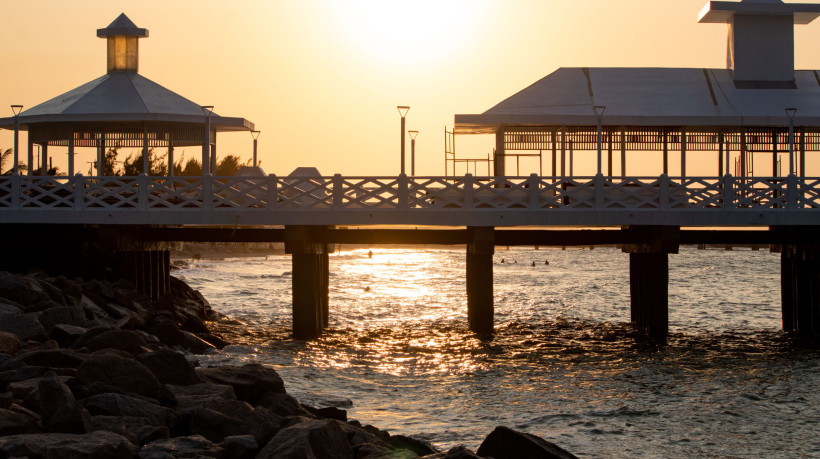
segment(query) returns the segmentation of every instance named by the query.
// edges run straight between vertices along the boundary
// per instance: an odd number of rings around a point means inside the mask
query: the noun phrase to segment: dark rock
[[[80,400],[95,395],[110,393],[125,395],[129,395],[126,391],[110,385],[99,382],[93,382],[89,384],[79,384],[71,385],[71,387],[76,399]],[[157,401],[153,401],[149,398],[140,396],[136,394],[129,394],[132,396],[148,401],[152,403]]]
[[[44,310],[39,314],[38,319],[48,335],[50,334],[53,328],[58,325],[63,324],[78,326],[82,326],[86,324],[86,320],[83,311],[77,308],[66,306],[56,306]]]
[[[187,421],[188,430],[191,434],[200,435],[211,441],[219,443],[227,436],[236,435],[243,433],[241,429],[243,421],[236,417],[229,416],[202,406],[198,406],[186,410],[182,413],[185,421]]]
[[[49,370],[47,367],[35,366],[25,366],[17,369],[0,372],[0,389],[6,388],[9,383],[22,381],[39,377],[44,375]]]
[[[0,297],[10,300],[23,306],[27,306],[37,302],[52,299],[44,290],[40,283],[34,279],[26,276],[20,276],[2,272],[0,275]]]
[[[130,459],[136,455],[137,449],[123,436],[108,432],[93,432],[88,434],[74,434],[54,433],[34,435],[17,435],[0,438],[0,454],[15,457],[23,457],[51,459]]]
[[[62,346],[66,346],[70,345],[77,340],[89,330],[87,328],[68,324],[58,324],[53,327],[49,333],[49,337],[55,340]]]
[[[137,313],[126,307],[114,302],[106,302],[97,304],[112,318],[113,318],[116,325],[115,328],[122,329],[133,329],[142,327],[146,324],[146,320],[141,314]]]
[[[169,389],[176,399],[179,406],[187,406],[202,405],[206,403],[210,400],[217,400],[221,399],[236,400],[236,396],[232,387],[227,385],[214,384],[210,383],[200,383],[187,386],[165,385]]]
[[[36,401],[36,396],[39,384],[44,379],[51,376],[50,372],[45,372],[43,377],[38,377],[10,383],[8,384],[7,389],[13,395],[16,400],[22,400],[34,395],[31,406],[27,406],[31,409],[40,410]],[[64,384],[73,378],[65,376],[60,376],[59,379]]]
[[[51,284],[60,290],[66,298],[66,304],[78,304],[80,299],[82,296],[82,288],[80,284],[67,278],[64,276],[58,276],[52,280]],[[73,301],[68,301],[70,299]]]
[[[68,305],[63,291],[52,283],[52,279],[42,278],[37,278],[36,280],[41,288],[48,296],[52,301],[62,306]]]
[[[99,382],[117,387],[126,391],[169,402],[173,402],[173,395],[166,389],[159,382],[149,369],[135,360],[125,358],[111,354],[92,354],[78,368],[79,378],[86,383]]]
[[[253,436],[249,435],[226,436],[223,441],[223,447],[225,451],[226,459],[250,459],[254,458],[259,448],[257,443]]]
[[[340,427],[333,420],[319,420],[302,418],[300,422],[284,428],[277,433],[256,456],[259,459],[289,458],[354,459],[354,453]]]
[[[85,342],[85,346],[92,352],[104,349],[117,349],[122,350],[130,354],[136,354],[146,351],[147,342],[141,334],[131,330],[108,330],[100,333]]]
[[[8,409],[13,402],[14,398],[11,392],[4,392],[0,394],[0,408],[4,409]]]
[[[158,310],[162,309],[174,312],[178,320],[184,321],[185,317],[191,316],[196,317],[204,321],[212,321],[219,320],[223,315],[213,310],[207,300],[197,290],[193,289],[184,282],[173,276],[170,276],[170,292],[162,297],[156,304]]]
[[[355,447],[356,446],[364,444],[379,444],[391,450],[396,449],[387,443],[388,436],[378,436],[364,428],[358,423],[345,422],[337,421],[337,423],[344,433],[350,445]]]
[[[265,396],[271,393],[285,393],[284,383],[276,371],[256,363],[239,366],[226,366],[206,368],[198,368],[197,372],[203,382],[229,385],[233,387],[238,399],[246,401],[254,405]]]
[[[0,330],[14,334],[22,341],[30,340],[39,341],[43,341],[48,338],[45,330],[38,320],[36,314],[32,313],[16,314],[0,313]]]
[[[148,419],[152,425],[163,425],[173,429],[177,424],[179,420],[177,413],[168,408],[153,404],[137,398],[126,395],[110,393],[90,396],[82,399],[78,402],[93,415],[144,417]]]
[[[32,365],[46,366],[52,368],[76,368],[86,359],[87,355],[78,353],[69,349],[54,349],[50,350],[42,350],[24,353],[19,355],[19,358],[27,364]]]
[[[24,308],[20,305],[12,301],[5,298],[0,297],[0,313],[19,314],[24,312]]]
[[[242,433],[253,435],[256,440],[258,445],[266,445],[272,437],[278,433],[285,419],[279,416],[263,407],[257,407],[245,421],[242,427]]]
[[[258,406],[263,406],[282,416],[302,416],[310,414],[295,398],[286,393],[271,392],[261,398],[257,403]]]
[[[76,400],[68,387],[53,374],[39,381],[37,393],[37,400],[44,427],[47,432],[58,433],[86,433],[91,430],[90,415]]]
[[[0,354],[0,372],[18,369],[25,366],[25,362],[20,359],[7,354]]]
[[[93,300],[94,303],[101,305],[109,301],[114,300],[114,291],[110,285],[106,282],[95,279],[83,281],[82,286],[83,294]]]
[[[446,452],[443,459],[481,459],[481,456],[479,456],[474,452],[461,445],[452,448]]]
[[[43,432],[38,423],[36,418],[4,408],[0,408],[0,437],[14,435],[36,433]]]
[[[301,406],[310,413],[318,417],[338,420],[346,422],[347,420],[347,411],[345,410],[334,407],[315,408],[305,405]]]
[[[150,321],[145,328],[145,331],[157,337],[160,342],[169,346],[175,346],[182,345],[186,340],[185,335],[174,320],[166,316],[159,315]]]
[[[183,354],[166,348],[163,348],[156,351],[138,354],[136,357],[138,361],[148,368],[161,383],[182,386],[197,384],[200,380],[193,365],[187,360]]]
[[[0,354],[15,355],[20,347],[20,340],[15,334],[8,332],[0,331]]]
[[[191,315],[190,316],[186,316],[180,324],[180,329],[196,334],[208,334],[211,332],[207,327],[202,320],[195,316]]]
[[[234,400],[211,400],[207,405],[191,407],[183,409],[179,412],[187,422],[190,433],[201,435],[217,443],[227,436],[246,434],[253,435],[258,444],[265,444],[272,436],[278,432],[284,419],[264,408],[260,407],[255,409],[245,402]]]
[[[179,437],[154,441],[146,445],[140,450],[139,455],[141,459],[193,458],[198,457],[212,457],[219,458],[224,456],[225,451],[222,447],[211,442],[202,436],[196,435],[185,437]]]
[[[542,459],[578,459],[574,455],[554,444],[534,435],[515,431],[506,427],[498,426],[485,439],[476,452],[479,456],[490,456],[496,459],[519,459],[523,458]]]
[[[80,299],[79,306],[84,312],[90,327],[100,326],[109,329],[117,327],[115,321],[110,317],[106,311],[102,308],[93,300],[84,294]]]
[[[225,341],[221,338],[210,333],[199,333],[194,335],[217,349],[222,349],[230,343]]]
[[[393,435],[388,439],[388,443],[395,448],[411,451],[421,456],[437,453],[438,450],[428,443],[414,438],[401,435]]]
[[[158,426],[152,425],[149,419],[142,417],[118,416],[102,416],[91,416],[92,431],[106,431],[116,433],[127,438],[135,445],[144,445],[156,440],[166,439],[170,437],[170,433],[167,426]]]

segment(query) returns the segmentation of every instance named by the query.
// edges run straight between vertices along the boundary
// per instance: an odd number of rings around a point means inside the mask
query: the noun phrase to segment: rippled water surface
[[[550,439],[581,457],[808,457],[820,455],[820,440],[816,435],[820,412],[820,351],[799,345],[780,332],[779,255],[766,251],[681,249],[680,254],[670,255],[670,340],[664,347],[638,340],[629,326],[628,256],[614,248],[598,248],[594,250],[526,249],[498,250],[494,257],[496,333],[491,341],[482,341],[466,329],[465,262],[463,249],[380,249],[344,250],[330,257],[330,328],[319,340],[306,342],[290,339],[291,265],[288,255],[192,261],[176,274],[203,293],[215,309],[242,322],[217,325],[236,344],[204,359],[203,363],[256,361],[274,366],[284,378],[289,391],[306,404],[344,406],[351,417],[397,433],[420,436],[443,448],[462,443],[474,449],[496,425],[505,425]]]

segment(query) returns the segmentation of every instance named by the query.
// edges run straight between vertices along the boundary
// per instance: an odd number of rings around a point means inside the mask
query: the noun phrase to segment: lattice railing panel
[[[626,178],[619,182],[604,181],[604,197],[602,207],[606,209],[656,209],[661,208],[660,195],[660,182],[656,179]]]
[[[187,208],[203,208],[202,186],[203,182],[201,178],[181,177],[167,177],[169,178],[157,179],[150,181],[150,189],[148,207],[153,209],[158,208],[174,208],[178,209]]]
[[[338,182],[334,189],[334,207],[348,209],[360,209],[367,208],[394,209],[399,207],[399,183],[397,178],[360,177],[344,178],[338,176],[333,179]],[[336,186],[340,186],[342,188],[337,191]]]
[[[130,208],[134,208],[138,207],[138,178],[134,177],[100,177],[102,178],[85,179],[82,182],[85,187],[83,195],[83,208],[105,208],[109,209]]]
[[[213,206],[219,208],[261,208],[268,206],[268,185],[272,181],[264,177],[246,177],[238,176],[226,178],[221,177],[213,180]]]
[[[772,208],[785,207],[788,205],[786,195],[786,179],[782,178],[769,178],[755,177],[753,178],[736,179],[734,182],[735,188],[735,207],[742,208]]]
[[[678,208],[699,208],[706,209],[723,208],[725,196],[724,191],[724,183],[722,179],[713,179],[688,177],[679,181],[670,181],[670,192],[673,204],[669,207]]]
[[[27,208],[73,208],[74,188],[70,184],[70,178],[38,177],[33,177],[21,183],[20,206]]]
[[[799,189],[797,194],[796,205],[798,208],[805,209],[815,209],[820,208],[820,179],[810,179],[806,178],[798,186]]]
[[[333,184],[332,177],[287,177],[279,179],[278,185],[278,208],[298,208],[302,209],[317,208],[331,208],[333,199]]]

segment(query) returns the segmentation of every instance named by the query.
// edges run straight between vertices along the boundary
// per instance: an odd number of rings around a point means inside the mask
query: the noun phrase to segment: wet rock
[[[489,456],[495,459],[518,459],[522,458],[545,459],[578,459],[573,454],[554,444],[534,435],[515,431],[506,427],[498,426],[484,440],[476,453],[480,456]]]
[[[237,398],[255,405],[265,396],[271,393],[285,393],[284,383],[276,371],[258,364],[247,364],[240,366],[227,366],[204,368],[198,368],[197,372],[203,382],[228,385],[232,386]]]
[[[0,354],[15,355],[20,347],[20,340],[15,334],[8,332],[0,331]]]
[[[152,425],[166,426],[172,429],[176,426],[179,421],[179,416],[173,410],[133,397],[126,395],[110,393],[105,393],[84,398],[80,400],[80,404],[85,408],[93,415],[143,417],[148,419]]]
[[[393,435],[388,439],[388,443],[395,448],[411,451],[421,456],[437,453],[439,451],[428,443],[414,438],[401,435]]]
[[[183,354],[166,348],[163,348],[156,351],[138,354],[136,357],[138,361],[148,368],[161,383],[182,386],[197,384],[200,380],[193,365],[187,360]]]
[[[42,417],[43,425],[46,431],[56,433],[85,433],[91,430],[90,414],[76,400],[69,388],[58,379],[56,375],[52,374],[39,382],[37,392],[37,399],[39,407],[39,412]]]
[[[40,433],[42,430],[38,423],[36,418],[8,409],[0,408],[0,437],[12,435]]]
[[[184,318],[184,320],[180,324],[180,329],[196,334],[210,334],[210,330],[209,330],[202,320],[195,316],[191,315]]]
[[[387,443],[388,436],[378,436],[362,427],[358,422],[346,422],[336,421],[337,425],[342,429],[350,445],[355,447],[356,446],[364,444],[378,444],[393,451],[394,448]]]
[[[414,459],[419,457],[418,455],[410,451],[404,450],[397,450],[382,443],[366,443],[354,448],[356,459]]]
[[[225,451],[221,446],[217,445],[203,437],[198,435],[191,435],[193,436],[170,438],[170,439],[154,441],[144,446],[139,452],[139,458],[144,459],[192,458],[199,457],[212,457],[219,458],[224,456]]]
[[[200,292],[190,287],[184,282],[173,276],[170,276],[170,292],[158,301],[156,306],[158,310],[163,309],[175,312],[177,320],[184,321],[185,317],[192,316],[204,321],[212,321],[219,320],[223,315],[213,310],[207,300],[202,296]]]
[[[160,400],[173,401],[173,395],[163,387],[150,370],[140,363],[134,360],[107,353],[90,355],[78,368],[78,377],[86,383],[99,382],[117,387],[125,391]]]
[[[12,457],[24,457],[50,459],[129,459],[136,455],[137,449],[125,437],[113,433],[100,431],[87,434],[74,434],[54,433],[35,435],[16,435],[0,438],[0,454]]]
[[[329,419],[333,419],[346,422],[347,420],[347,411],[339,408],[333,407],[316,408],[305,405],[301,406],[310,413],[318,417]]]
[[[108,330],[100,333],[85,342],[85,346],[92,352],[104,349],[119,349],[131,354],[137,354],[145,351],[148,343],[141,334],[131,330]]]
[[[291,457],[308,458],[312,457],[328,459],[353,459],[355,455],[344,434],[334,420],[303,419],[297,423],[284,428],[277,433],[256,456],[259,459],[267,459]]]
[[[12,333],[18,337],[22,341],[32,340],[37,341],[43,341],[47,339],[47,335],[45,330],[37,318],[37,314],[33,313],[14,314],[4,313],[0,313],[0,331]]]
[[[223,441],[223,447],[225,451],[225,455],[226,459],[250,459],[254,458],[259,448],[257,443],[253,436],[249,435],[226,436]]]

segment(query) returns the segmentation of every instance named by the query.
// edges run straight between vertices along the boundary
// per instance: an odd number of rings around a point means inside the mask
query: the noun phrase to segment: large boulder
[[[129,392],[160,400],[173,401],[173,396],[157,379],[149,369],[135,360],[108,353],[97,353],[89,356],[78,368],[78,377],[85,383],[99,382],[113,386]]]
[[[520,459],[524,458],[539,459],[577,459],[577,457],[557,445],[531,434],[516,431],[506,427],[498,426],[485,439],[476,452],[479,456],[489,456],[495,459]]]
[[[343,431],[333,420],[321,420],[302,418],[297,418],[298,422],[280,430],[257,455],[257,459],[302,458],[351,459],[355,458],[354,451],[349,444]]]
[[[207,382],[232,386],[238,399],[243,400],[255,405],[265,396],[270,393],[285,393],[284,382],[275,370],[254,363],[240,366],[226,366],[203,368],[198,368],[197,372],[203,382]]]
[[[152,425],[163,426],[173,429],[179,423],[179,417],[177,413],[171,409],[164,407],[133,397],[127,395],[111,393],[105,393],[87,397],[80,400],[80,404],[85,408],[93,415],[143,417],[148,419]]]
[[[53,303],[53,306],[41,311],[38,317],[39,321],[47,333],[50,334],[55,326],[62,324],[77,326],[83,326],[87,323],[83,310],[78,307],[67,306],[63,306]]]
[[[100,415],[91,417],[92,431],[106,431],[116,433],[127,438],[135,445],[144,445],[153,441],[171,438],[168,426],[159,426],[153,425],[149,419],[144,417],[122,416],[111,416]]]
[[[5,272],[0,272],[0,297],[5,298],[21,305],[26,306],[42,301],[50,300],[51,298],[38,281],[28,276],[16,275]]]
[[[56,433],[74,433],[78,434],[90,432],[91,428],[90,415],[76,400],[68,387],[63,384],[53,373],[39,382],[37,392],[37,400],[45,431]]]
[[[16,435],[0,438],[0,455],[11,457],[24,457],[50,459],[130,459],[136,455],[137,449],[123,436],[108,432],[99,431],[86,434],[73,434],[55,433],[35,435]]]
[[[86,353],[85,355],[69,349],[49,349],[45,350],[39,350],[25,353],[21,353],[18,357],[24,362],[29,365],[44,366],[52,368],[77,368],[87,357]]]
[[[199,383],[191,385],[183,386],[169,384],[166,386],[174,396],[179,406],[187,406],[204,405],[213,400],[227,399],[228,400],[236,400],[236,396],[232,386],[226,385],[207,383]]]
[[[12,333],[0,331],[0,354],[15,355],[20,347],[21,342],[18,336]]]
[[[256,440],[250,435],[239,435],[235,436],[224,437],[223,444],[227,458],[234,459],[250,459],[254,458],[259,448]]]
[[[438,452],[431,444],[414,438],[401,435],[393,435],[388,439],[388,443],[397,449],[411,451],[420,456],[434,454]]]
[[[162,348],[155,351],[139,354],[136,356],[137,360],[151,371],[160,383],[181,386],[186,386],[196,384],[200,382],[199,378],[192,363],[188,361],[182,353],[166,348]]]

